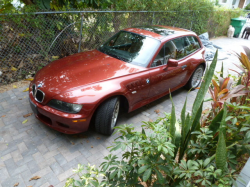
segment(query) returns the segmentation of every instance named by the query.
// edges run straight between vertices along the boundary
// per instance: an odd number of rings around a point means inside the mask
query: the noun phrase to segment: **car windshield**
[[[108,40],[107,42],[100,46],[98,50],[113,57],[138,66],[146,67],[152,58],[156,51],[160,45],[160,41],[157,40],[146,36],[142,36],[134,33],[123,31],[121,31],[115,35]]]

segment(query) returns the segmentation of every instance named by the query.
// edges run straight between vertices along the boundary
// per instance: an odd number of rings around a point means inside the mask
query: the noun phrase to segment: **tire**
[[[99,106],[96,113],[95,120],[95,128],[98,133],[106,135],[111,135],[113,132],[116,125],[116,124],[120,109],[120,102],[119,97],[115,97],[106,101]]]
[[[204,71],[204,67],[201,65],[199,65],[196,69],[187,83],[185,87],[189,90],[191,89],[192,90],[196,88],[200,85]]]

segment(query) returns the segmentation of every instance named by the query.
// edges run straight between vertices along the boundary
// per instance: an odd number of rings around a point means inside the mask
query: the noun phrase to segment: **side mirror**
[[[178,61],[174,59],[169,59],[167,63],[167,67],[177,67],[178,65]]]

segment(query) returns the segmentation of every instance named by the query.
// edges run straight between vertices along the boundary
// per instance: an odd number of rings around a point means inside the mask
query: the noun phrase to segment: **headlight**
[[[69,113],[77,113],[81,110],[82,106],[83,105],[68,103],[58,100],[52,99],[54,100],[52,100],[48,103],[48,107],[49,106],[58,110]]]

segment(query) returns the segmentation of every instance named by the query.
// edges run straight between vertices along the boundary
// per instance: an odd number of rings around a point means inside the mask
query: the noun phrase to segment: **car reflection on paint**
[[[51,63],[39,71],[30,85],[29,97],[31,107],[37,119],[52,128],[63,133],[71,134],[83,132],[88,130],[90,123],[94,125],[97,132],[107,135],[111,135],[114,130],[121,108],[128,112],[130,112],[151,102],[177,89],[184,86],[189,89],[197,87],[200,83],[205,67],[204,52],[204,48],[196,34],[193,32],[183,29],[165,26],[146,26],[144,27],[136,27],[124,29],[116,34],[97,49],[72,55]]]

